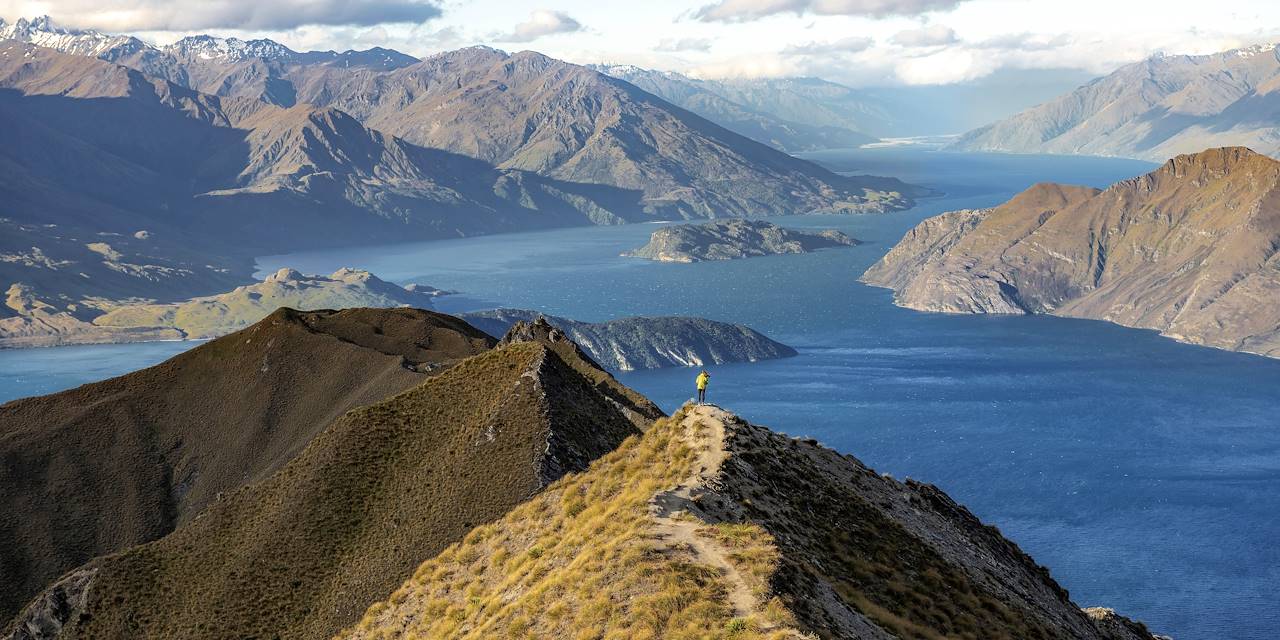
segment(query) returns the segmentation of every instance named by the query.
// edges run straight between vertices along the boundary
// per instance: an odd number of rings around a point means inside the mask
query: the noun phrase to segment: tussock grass
[[[657,492],[674,488],[688,476],[697,455],[678,434],[682,414],[657,422],[645,435],[630,438],[583,473],[568,475],[491,526],[483,535],[472,534],[420,566],[387,603],[370,608],[361,622],[340,637],[364,640],[410,638],[569,638],[581,640],[703,640],[795,637],[793,632],[779,629],[764,616],[736,617],[727,601],[725,581],[715,568],[697,563],[687,551],[662,547],[657,540],[649,502]],[[763,594],[777,558],[769,536],[753,525],[713,525],[705,530],[741,553],[742,572],[753,577]]]

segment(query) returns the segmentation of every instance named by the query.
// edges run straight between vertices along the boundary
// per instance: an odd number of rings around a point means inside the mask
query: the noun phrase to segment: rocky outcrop
[[[748,423],[718,407],[688,405],[581,473],[562,479],[526,505],[422,564],[412,577],[339,637],[356,640],[391,637],[485,638],[512,627],[535,637],[565,637],[584,630],[600,636],[634,637],[855,638],[1001,637],[1106,640],[1153,640],[1146,628],[1116,615],[1082,611],[1048,573],[1012,543],[934,486],[881,476],[852,457]],[[511,558],[510,564],[485,562],[484,558]],[[453,610],[452,618],[432,613]]]
[[[96,569],[89,568],[75,570],[60,579],[49,588],[39,598],[20,613],[8,640],[40,640],[59,637],[66,626],[76,621],[84,614]]]
[[[1242,145],[1273,156],[1280,153],[1280,127],[1276,126],[1274,115],[1280,104],[1280,51],[1271,44],[1206,55],[1159,55],[1119,69],[1058,98],[963,135],[951,145],[955,150],[1117,156],[1162,161],[1173,156],[1226,145]]]
[[[541,322],[553,326],[585,351],[589,358],[616,372],[677,366],[699,366],[737,362],[750,362],[795,356],[797,351],[745,326],[689,317],[642,317],[626,318],[597,323],[589,323],[541,314],[531,310],[499,309],[465,314],[461,316],[475,326],[494,335],[501,335],[516,327],[527,326]]]
[[[623,257],[639,257],[657,261],[686,263],[710,260],[726,260],[771,255],[805,253],[824,248],[857,245],[858,241],[836,230],[812,231],[787,229],[765,221],[727,220],[707,223],[665,226],[653,232],[646,246],[622,253]]]
[[[1041,184],[994,209],[948,213],[923,222],[862,277],[865,282],[894,289],[897,304],[921,310],[962,313],[1040,313],[1105,320],[1128,326],[1151,329],[1183,342],[1280,357],[1280,162],[1243,148],[1224,148],[1174,158],[1155,172],[1116,184],[1105,190]]]

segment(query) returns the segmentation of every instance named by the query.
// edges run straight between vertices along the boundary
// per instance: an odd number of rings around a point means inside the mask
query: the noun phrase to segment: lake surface
[[[1150,170],[1149,164],[1117,160],[928,153],[910,147],[812,154],[839,171],[899,176],[946,192],[911,211],[880,216],[810,216],[779,219],[788,226],[841,229],[868,244],[803,255],[684,265],[622,259],[617,253],[644,243],[653,225],[585,228],[267,257],[259,261],[263,273],[285,266],[326,274],[341,266],[361,267],[398,282],[418,282],[465,292],[439,301],[445,312],[513,305],[591,321],[631,315],[685,314],[746,323],[800,349],[799,357],[771,362],[713,367],[709,398],[752,421],[796,435],[810,435],[881,470],[936,483],[1047,566],[1081,606],[1108,605],[1180,640],[1269,639],[1280,635],[1275,595],[1280,589],[1280,431],[1277,427],[1280,361],[1177,344],[1156,335],[1097,322],[1051,318],[953,316],[921,313],[893,307],[890,292],[861,285],[855,279],[919,220],[945,210],[995,205],[1034,182],[1050,180],[1100,186]],[[43,392],[152,364],[185,347],[180,343],[0,352],[0,399]],[[693,371],[670,369],[621,375],[622,380],[670,410],[692,395]]]

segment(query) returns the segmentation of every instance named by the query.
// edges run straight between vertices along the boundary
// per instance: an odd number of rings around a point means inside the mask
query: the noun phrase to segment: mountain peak
[[[1242,146],[1235,146],[1209,149],[1198,153],[1182,154],[1170,159],[1156,173],[1180,177],[1194,173],[1207,174],[1213,177],[1224,177],[1230,173],[1246,167],[1274,168],[1278,166],[1276,161],[1269,157]]]
[[[105,34],[95,30],[60,27],[46,14],[29,19],[21,18],[10,25],[0,18],[0,40],[12,39],[56,50],[65,53],[95,57],[112,58],[112,53],[126,47],[134,50],[148,47],[140,40],[131,36]]]
[[[1228,55],[1233,54],[1238,57],[1245,58],[1251,57],[1275,51],[1277,47],[1277,43],[1262,43],[1240,48],[1227,52]]]
[[[234,37],[223,38],[203,34],[186,37],[164,48],[165,52],[175,56],[213,60],[239,61],[254,58],[267,60],[288,58],[298,55],[294,51],[279,43],[269,39],[242,40]]]

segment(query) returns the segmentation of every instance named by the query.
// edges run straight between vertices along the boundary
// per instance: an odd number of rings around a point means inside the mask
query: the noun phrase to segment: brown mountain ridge
[[[51,580],[88,560],[155,539],[190,521],[223,493],[269,477],[292,458],[328,424],[351,408],[375,402],[421,383],[432,370],[489,349],[495,343],[489,336],[450,316],[409,309],[298,312],[282,309],[248,329],[200,346],[156,366],[127,375],[46,396],[14,401],[0,406],[0,507],[1,512],[25,516],[0,519],[0,563],[7,577],[0,589],[0,617],[8,618]]]
[[[897,304],[921,310],[962,313],[1040,313],[1105,320],[1132,327],[1153,329],[1179,341],[1270,356],[1280,354],[1280,161],[1235,146],[1176,157],[1154,172],[1115,184],[1105,190],[1049,184],[1037,185],[1004,204],[991,209],[947,213],[921,223],[862,277],[865,282],[894,289]]]

